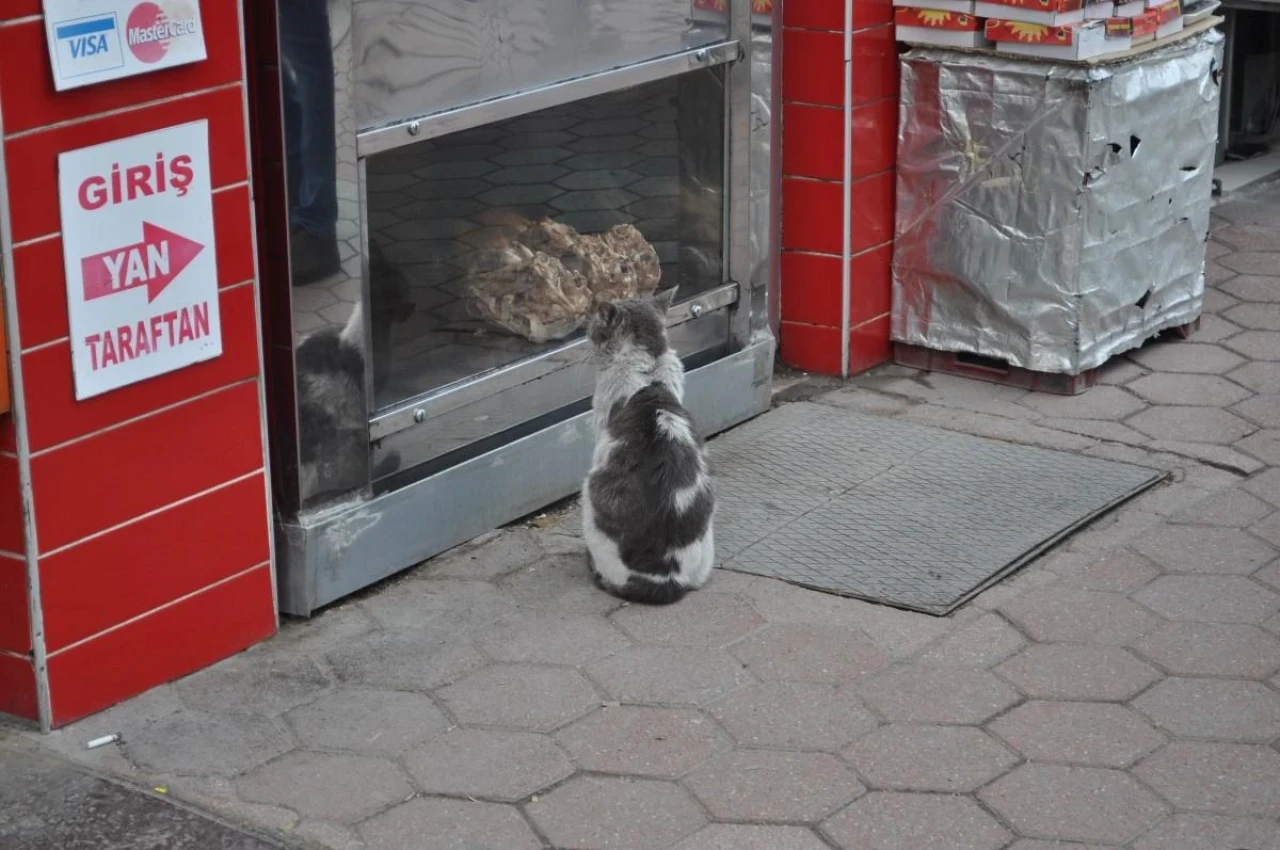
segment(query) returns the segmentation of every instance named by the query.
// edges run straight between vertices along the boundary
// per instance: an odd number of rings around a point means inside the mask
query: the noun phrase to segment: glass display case
[[[260,180],[278,180],[277,204],[265,211],[263,242],[275,247],[264,271],[271,332],[271,408],[282,610],[302,614],[574,491],[585,471],[592,437],[585,415],[595,379],[582,328],[598,302],[676,289],[668,331],[689,372],[689,406],[707,434],[736,423],[766,408],[773,347],[768,318],[771,277],[771,18],[741,2],[690,6],[689,0],[490,0],[278,0],[279,99],[258,96],[259,108],[279,115],[280,138],[259,140]]]

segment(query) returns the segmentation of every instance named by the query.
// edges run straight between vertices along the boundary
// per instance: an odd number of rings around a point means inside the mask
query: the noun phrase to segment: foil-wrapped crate
[[[922,47],[903,55],[892,323],[892,340],[937,351],[977,355],[1036,372],[1080,375],[1166,329],[1193,323],[1202,309],[1222,59],[1222,35],[1211,31],[1116,64],[1072,65]]]

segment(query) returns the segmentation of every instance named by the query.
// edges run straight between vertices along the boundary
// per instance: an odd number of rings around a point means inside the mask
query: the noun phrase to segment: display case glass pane
[[[375,405],[379,410],[553,349],[579,336],[593,305],[603,299],[632,296],[677,286],[677,301],[722,284],[725,152],[723,75],[718,68],[703,70],[575,102],[375,155],[367,159],[365,180]]]

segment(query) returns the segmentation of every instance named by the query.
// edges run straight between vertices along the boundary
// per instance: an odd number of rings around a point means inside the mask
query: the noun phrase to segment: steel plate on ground
[[[810,403],[792,403],[774,410],[709,443],[719,498],[716,533],[719,561],[722,568],[775,577],[812,588],[941,616],[1021,566],[1072,531],[1162,480],[1165,473],[1139,466],[991,440]]]

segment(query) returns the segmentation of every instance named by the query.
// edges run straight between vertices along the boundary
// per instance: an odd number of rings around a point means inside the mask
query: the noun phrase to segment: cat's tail
[[[620,598],[632,602],[653,605],[665,605],[674,603],[683,598],[688,591],[687,587],[673,578],[657,581],[631,576],[623,586],[615,591]]]

